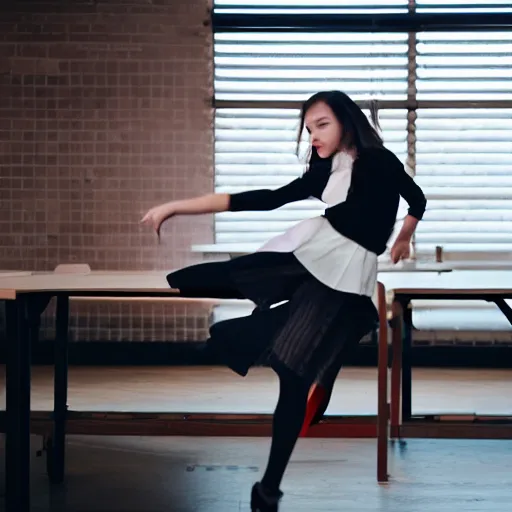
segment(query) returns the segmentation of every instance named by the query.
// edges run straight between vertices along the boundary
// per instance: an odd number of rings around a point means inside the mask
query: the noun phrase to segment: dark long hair
[[[361,109],[349,96],[339,90],[318,92],[305,101],[302,107],[300,125],[297,142],[297,153],[298,153],[301,136],[304,128],[306,112],[314,105],[319,102],[323,102],[329,106],[342,126],[343,130],[341,145],[347,149],[355,148],[359,154],[364,149],[383,147],[383,140],[378,131],[380,128],[378,117],[378,108],[376,102],[371,102],[370,106],[370,110],[373,127]],[[320,159],[315,148],[311,148],[309,160],[310,164]]]

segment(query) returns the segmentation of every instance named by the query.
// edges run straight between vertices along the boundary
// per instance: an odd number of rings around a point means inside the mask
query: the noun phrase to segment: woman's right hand
[[[152,226],[157,235],[160,239],[160,229],[163,222],[173,216],[178,215],[193,215],[228,211],[230,203],[230,195],[225,193],[221,194],[213,193],[189,199],[173,201],[157,206],[149,210],[141,220],[141,223]]]
[[[160,239],[160,230],[163,222],[171,217],[176,213],[171,203],[166,203],[161,205],[151,208],[143,217],[140,222],[143,224],[151,226],[155,231],[157,235],[158,239]]]

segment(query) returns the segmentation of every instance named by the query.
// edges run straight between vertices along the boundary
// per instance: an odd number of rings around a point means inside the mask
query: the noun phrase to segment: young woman
[[[250,367],[265,358],[278,375],[280,384],[279,396],[273,419],[273,434],[268,464],[262,479],[253,486],[251,500],[252,512],[277,512],[282,493],[280,485],[304,421],[309,390],[317,382],[330,390],[341,367],[349,353],[376,324],[378,316],[372,300],[377,278],[377,257],[384,252],[395,225],[400,196],[408,203],[409,209],[401,230],[390,250],[393,263],[408,257],[411,238],[426,209],[425,196],[395,155],[385,148],[379,133],[376,113],[372,111],[373,126],[358,106],[345,94],[339,91],[319,92],[305,102],[302,109],[299,138],[305,126],[310,135],[311,151],[308,170],[300,177],[276,190],[256,190],[233,194],[215,194],[163,204],[150,210],[140,222],[152,226],[159,236],[162,223],[171,216],[229,211],[271,210],[292,202],[316,197],[327,205],[323,215],[300,222],[283,234],[272,239],[255,253],[227,261],[193,265],[168,275],[168,284],[187,296],[247,298],[256,304],[253,315],[217,323],[211,327],[208,347],[217,359],[241,375],[246,375]]]

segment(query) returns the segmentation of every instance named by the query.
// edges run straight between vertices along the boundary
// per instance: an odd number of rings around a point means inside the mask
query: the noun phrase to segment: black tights
[[[278,401],[273,418],[273,429],[270,453],[267,467],[261,482],[264,488],[271,494],[278,493],[281,482],[295,446],[304,421],[310,385],[309,381],[298,376],[286,367],[280,365],[276,370],[279,378],[280,388]]]

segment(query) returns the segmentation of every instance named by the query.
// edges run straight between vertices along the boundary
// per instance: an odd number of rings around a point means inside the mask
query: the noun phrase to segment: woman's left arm
[[[427,200],[422,190],[413,179],[406,171],[401,162],[396,171],[395,177],[396,177],[399,195],[409,204],[408,214],[405,218],[401,229],[391,249],[391,258],[394,264],[402,259],[406,259],[410,257],[410,245],[415,231],[420,220],[422,219],[426,209]]]
[[[397,168],[396,175],[399,195],[403,197],[409,206],[408,214],[413,217],[418,221],[422,220],[424,214],[426,209],[427,201],[425,196],[422,190],[410,175],[404,169],[402,164],[398,170]]]
[[[406,171],[403,164],[392,152],[386,150],[378,155],[380,162],[376,169],[379,176],[380,185],[380,190],[388,190],[391,186],[406,201],[409,207],[407,216],[405,218],[400,231],[391,249],[391,259],[395,263],[402,259],[406,259],[410,257],[410,249],[411,241],[420,220],[422,219],[426,209],[427,200],[422,190],[410,175]]]

